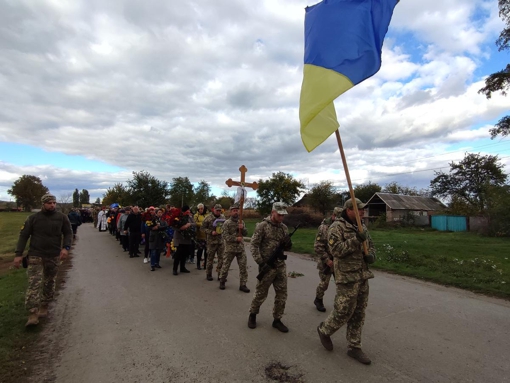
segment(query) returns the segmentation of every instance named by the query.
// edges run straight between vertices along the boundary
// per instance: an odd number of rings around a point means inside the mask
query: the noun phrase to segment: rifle
[[[270,270],[275,268],[275,263],[278,259],[282,260],[286,260],[287,256],[282,252],[284,252],[285,242],[292,237],[292,236],[297,230],[301,224],[298,224],[294,229],[292,233],[291,233],[282,240],[273,251],[270,256],[267,262],[264,263],[261,267],[259,273],[256,277],[260,282],[263,278]]]

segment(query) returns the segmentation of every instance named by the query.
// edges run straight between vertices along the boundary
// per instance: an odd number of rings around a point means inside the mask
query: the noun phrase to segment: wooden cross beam
[[[243,165],[238,169],[241,173],[241,180],[239,181],[234,181],[230,178],[226,181],[226,185],[230,187],[234,186],[249,187],[255,190],[258,188],[258,184],[256,182],[250,183],[246,183],[245,180],[245,175],[248,169]]]
[[[251,188],[255,191],[258,187],[258,183],[254,182],[248,184],[245,180],[245,175],[248,169],[243,165],[238,169],[241,173],[241,177],[240,181],[234,181],[230,178],[225,182],[228,187],[236,186],[247,187]],[[242,220],[243,209],[244,199],[244,190],[243,192],[240,201],[239,200],[240,206],[240,210],[239,221],[241,224]],[[240,234],[242,230],[240,228]]]

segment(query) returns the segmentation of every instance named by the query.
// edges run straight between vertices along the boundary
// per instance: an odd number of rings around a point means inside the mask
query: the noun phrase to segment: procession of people
[[[197,270],[205,270],[206,281],[214,281],[212,274],[215,262],[219,289],[225,290],[230,267],[235,257],[239,267],[239,291],[249,294],[247,264],[244,239],[248,234],[245,224],[240,216],[240,203],[231,204],[226,219],[221,204],[214,204],[209,214],[204,204],[198,204],[194,215],[190,206],[185,205],[179,208],[171,206],[141,208],[137,206],[122,207],[117,204],[102,208],[92,215],[95,227],[101,232],[107,232],[115,238],[124,252],[131,258],[138,259],[144,254],[143,264],[147,264],[151,273],[162,268],[160,261],[162,256],[173,258],[173,276],[190,273],[189,266],[196,263]],[[367,266],[375,261],[375,248],[365,226],[358,228],[355,209],[363,209],[364,205],[359,199],[348,199],[342,207],[336,207],[331,217],[324,220],[318,230],[314,245],[319,269],[319,282],[313,304],[321,312],[326,312],[323,297],[332,277],[337,285],[333,309],[317,328],[320,343],[330,352],[333,348],[331,336],[345,324],[349,356],[364,364],[370,364],[371,360],[362,350],[361,336],[369,293],[368,280],[374,276]],[[71,212],[68,216],[56,211],[56,199],[50,193],[42,197],[42,211],[29,216],[21,231],[14,261],[15,268],[22,263],[28,268],[29,284],[26,295],[26,307],[30,311],[26,327],[38,325],[38,318],[48,316],[48,304],[53,297],[59,261],[66,259],[71,245],[81,221],[76,211]],[[248,315],[248,327],[254,330],[257,326],[256,317],[272,285],[275,291],[272,326],[284,334],[290,330],[282,321],[288,295],[287,288],[286,252],[292,249],[292,240],[287,227],[283,222],[288,209],[283,202],[274,202],[269,216],[258,223],[251,237],[250,251],[258,267],[257,282]],[[23,257],[25,246],[30,239],[28,257]]]

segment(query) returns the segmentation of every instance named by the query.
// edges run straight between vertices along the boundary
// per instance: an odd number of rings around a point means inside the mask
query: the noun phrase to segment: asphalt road
[[[316,327],[329,314],[334,296],[334,286],[330,286],[325,297],[326,313],[317,312],[313,304],[318,277],[314,262],[296,254],[289,254],[286,270],[304,273],[303,277],[289,278],[287,307],[283,321],[291,330],[286,335],[271,327],[274,292],[270,293],[257,318],[258,327],[252,330],[247,327],[248,312],[255,286],[255,263],[248,252],[249,277],[248,286],[253,292],[247,294],[239,291],[238,267],[234,260],[225,291],[218,290],[219,281],[207,282],[204,273],[189,265],[191,273],[172,276],[171,259],[162,258],[162,269],[152,272],[141,258],[129,259],[112,236],[97,231],[89,224],[84,224],[79,230],[65,284],[51,308],[51,315],[44,327],[41,351],[33,381],[84,382],[267,382],[266,369],[279,364],[290,369],[271,369],[290,374],[289,382],[510,382],[510,302],[380,272],[370,282],[370,297],[363,337],[363,348],[373,361],[371,366],[362,365],[346,355],[345,328],[341,329],[332,337],[335,349],[331,352],[325,351],[318,338]]]

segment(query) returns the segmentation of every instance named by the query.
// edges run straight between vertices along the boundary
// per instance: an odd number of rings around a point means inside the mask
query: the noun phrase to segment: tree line
[[[366,202],[377,192],[416,196],[437,197],[447,204],[449,214],[487,216],[495,234],[510,235],[510,186],[503,166],[497,156],[466,153],[464,159],[458,162],[451,162],[449,172],[436,171],[428,189],[419,189],[391,182],[383,186],[370,182],[353,186],[356,197]],[[202,179],[195,185],[186,177],[175,177],[169,182],[158,179],[145,170],[133,173],[132,178],[125,183],[116,183],[104,193],[102,203],[107,206],[118,202],[121,206],[136,205],[143,207],[158,206],[168,204],[179,207],[185,205],[196,206],[199,202],[209,207],[218,203],[227,209],[234,201],[234,196],[224,192],[219,196],[212,195],[210,183]],[[303,182],[284,172],[275,172],[268,180],[258,180],[257,198],[248,198],[245,203],[245,208],[252,208],[263,214],[269,214],[273,201],[283,201],[290,206],[305,192],[306,205],[325,215],[336,206],[341,206],[346,199],[350,198],[348,191],[338,191],[331,181],[323,181],[314,185],[307,191]],[[16,203],[27,210],[40,205],[40,197],[48,191],[39,178],[31,175],[24,175],[16,181],[8,192],[16,198]],[[73,207],[77,207],[89,202],[90,197],[88,191],[75,189],[72,198]]]

